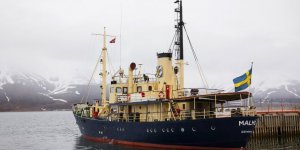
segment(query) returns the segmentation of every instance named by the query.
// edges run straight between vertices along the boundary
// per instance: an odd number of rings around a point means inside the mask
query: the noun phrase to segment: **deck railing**
[[[235,117],[246,116],[255,116],[256,114],[255,110],[248,109],[250,110],[232,111],[228,112],[224,112],[206,111],[207,110],[200,111],[194,110],[177,112],[177,113],[172,111],[158,112],[138,113],[139,112],[133,113],[112,113],[108,115],[105,117],[93,117],[94,119],[98,119],[111,121],[128,122],[149,122],[164,121],[185,120],[196,120],[200,119],[217,118]],[[89,112],[89,110],[83,110],[85,111],[74,113],[82,117],[89,117],[91,116]]]

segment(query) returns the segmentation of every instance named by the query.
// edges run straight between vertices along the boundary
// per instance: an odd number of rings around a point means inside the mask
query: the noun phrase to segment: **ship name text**
[[[256,121],[254,120],[241,120],[243,121],[239,121],[239,126],[255,126],[256,125]]]

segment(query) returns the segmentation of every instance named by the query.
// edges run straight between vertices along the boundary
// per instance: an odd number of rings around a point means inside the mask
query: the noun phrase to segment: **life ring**
[[[163,98],[164,97],[164,93],[163,92],[159,92],[159,96],[158,94],[159,98]]]

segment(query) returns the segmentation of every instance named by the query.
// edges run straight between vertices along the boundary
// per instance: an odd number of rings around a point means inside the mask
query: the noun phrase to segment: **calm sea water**
[[[143,148],[136,148],[117,145],[108,144],[91,142],[86,140],[82,138],[77,126],[74,118],[71,111],[59,111],[55,112],[14,112],[0,113],[0,150],[11,150],[9,149],[18,150],[71,150],[75,149],[80,150],[94,150],[98,149],[103,150],[138,150]],[[300,149],[300,137],[290,137],[288,138],[274,138],[252,139],[249,143],[248,148],[251,150],[263,150],[286,149],[295,150]]]

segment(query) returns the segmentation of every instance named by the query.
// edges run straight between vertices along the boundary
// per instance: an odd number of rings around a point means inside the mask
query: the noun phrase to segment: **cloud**
[[[102,42],[101,37],[92,36],[91,33],[101,33],[105,25],[109,34],[120,36],[120,30],[123,37],[117,37],[117,43],[108,47],[111,62],[116,70],[120,64],[120,41],[121,43],[121,67],[127,68],[132,61],[143,65],[145,71],[153,73],[156,65],[156,52],[167,51],[174,33],[174,11],[175,5],[170,1],[153,0],[149,1],[127,0],[106,1],[102,0],[68,0],[64,1],[52,0],[41,1],[37,0],[2,0],[0,7],[0,16],[1,20],[0,29],[0,64],[9,68],[29,70],[41,74],[51,76],[63,76],[67,78],[76,73],[80,73],[90,75],[100,53]],[[291,0],[285,1],[277,0],[255,1],[220,1],[214,2],[206,0],[202,1],[191,0],[184,2],[184,18],[188,32],[201,64],[207,77],[208,82],[212,85],[224,86],[231,85],[233,78],[243,73],[250,67],[250,63],[254,61],[253,76],[257,83],[271,78],[275,81],[286,78],[299,80],[300,71],[297,66],[300,62],[299,56],[300,40],[300,18],[298,18],[300,2]],[[199,77],[187,42],[185,48],[185,59],[190,65],[186,67],[186,86],[194,86],[193,76]]]

